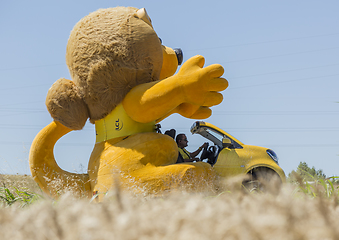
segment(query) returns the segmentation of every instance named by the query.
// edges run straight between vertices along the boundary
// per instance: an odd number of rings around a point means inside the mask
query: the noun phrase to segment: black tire
[[[246,179],[243,183],[244,189],[250,192],[268,193],[275,194],[279,193],[282,183],[282,181],[278,174],[273,170],[265,167],[259,167],[252,170],[248,173],[248,179]]]

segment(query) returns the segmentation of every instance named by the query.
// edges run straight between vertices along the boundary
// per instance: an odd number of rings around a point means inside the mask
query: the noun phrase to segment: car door
[[[217,161],[213,167],[217,173],[219,175],[223,177],[228,177],[237,175],[243,173],[245,173],[245,165],[246,163],[243,158],[239,157],[238,152],[240,150],[236,149],[225,148],[223,149],[222,149],[218,156]]]

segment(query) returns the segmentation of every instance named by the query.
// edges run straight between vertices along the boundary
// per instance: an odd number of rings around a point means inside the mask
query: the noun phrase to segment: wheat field
[[[317,196],[305,194],[297,189],[295,185],[285,184],[277,194],[250,193],[239,190],[230,184],[225,184],[226,188],[221,191],[192,194],[179,191],[159,197],[137,196],[117,190],[108,193],[105,200],[101,203],[96,203],[87,199],[74,199],[71,193],[64,194],[57,202],[43,195],[37,200],[30,204],[23,207],[19,202],[9,206],[3,205],[0,209],[0,223],[1,239],[50,240],[70,239],[74,240],[137,239],[238,239],[331,239],[339,239],[339,221],[338,194],[327,195],[322,193]],[[30,187],[36,190],[37,187],[29,176],[25,176],[21,183],[23,188]],[[8,183],[20,183],[20,177],[11,176],[0,180]]]

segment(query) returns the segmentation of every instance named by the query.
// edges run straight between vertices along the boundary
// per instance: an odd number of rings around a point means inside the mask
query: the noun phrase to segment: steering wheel
[[[204,147],[200,157],[200,161],[204,160],[204,159],[208,158],[209,154],[208,149],[209,144],[207,143],[205,147]]]
[[[208,149],[209,153],[210,152],[213,157],[216,157],[217,151],[217,150],[216,146],[210,146]]]
[[[208,153],[208,159],[207,163],[211,164],[213,166],[215,164],[218,151],[216,146],[210,146],[207,151]]]

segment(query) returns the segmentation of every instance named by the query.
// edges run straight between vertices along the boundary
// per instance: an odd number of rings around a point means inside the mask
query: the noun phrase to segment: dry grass
[[[59,239],[92,239],[179,239],[293,239],[338,239],[339,212],[337,195],[330,196],[320,195],[316,197],[306,194],[299,190],[293,185],[284,185],[277,195],[261,194],[249,194],[232,187],[237,185],[228,182],[227,189],[217,195],[205,194],[191,194],[178,192],[159,198],[133,196],[117,191],[108,194],[105,201],[101,203],[94,203],[84,199],[75,199],[69,194],[63,195],[59,201],[55,202],[46,198],[22,209],[15,206],[0,209],[0,228],[2,239],[33,240],[46,239],[50,240]]]
[[[13,187],[23,190],[28,190],[28,191],[40,194],[43,193],[37,184],[30,175],[8,175],[0,174],[0,187],[5,185],[7,187],[12,190],[13,190]]]

